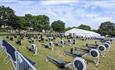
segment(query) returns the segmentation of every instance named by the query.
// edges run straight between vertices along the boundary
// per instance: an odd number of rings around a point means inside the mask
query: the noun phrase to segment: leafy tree
[[[2,25],[7,26],[5,25],[9,26],[13,26],[12,27],[15,25],[16,19],[15,21],[16,16],[13,10],[14,9],[12,9],[8,7],[0,6],[0,23],[1,21],[0,26]]]
[[[91,30],[91,27],[90,26],[81,24],[82,25],[78,26],[79,29],[90,30]]]
[[[31,14],[25,14],[25,17],[24,18],[26,22],[26,26],[28,27],[32,27],[32,23],[33,17]]]
[[[50,29],[49,22],[49,17],[44,15],[34,16],[30,15],[32,14],[27,14],[23,17],[18,17],[18,19],[17,23],[21,24],[20,25],[20,28],[23,29],[33,28],[33,29],[38,31],[42,31],[43,29],[46,30]]]
[[[115,24],[109,21],[108,21],[101,23],[100,28],[99,26],[98,32],[102,34],[103,35],[115,36]]]
[[[18,15],[17,20],[17,24],[19,25],[18,28],[23,29],[27,29],[28,27],[27,28],[28,24],[27,26],[27,20],[26,22],[25,17],[19,17]]]
[[[50,25],[48,24],[50,24],[49,19],[49,17],[45,15],[40,15],[38,16],[34,16],[34,17],[33,21],[34,19],[33,24],[34,24],[33,27],[36,31],[37,30],[42,31],[44,29],[45,30],[49,30],[50,29]]]
[[[72,29],[72,27],[68,27],[64,29],[66,30],[64,31],[67,31],[71,29]]]
[[[96,32],[98,31],[94,29],[90,31]]]
[[[12,27],[14,29],[21,29],[21,24],[20,19],[17,15],[14,19],[13,17],[13,21],[11,22],[13,22]]]
[[[75,27],[69,27],[65,28],[65,31],[75,28],[78,28],[74,26]]]
[[[63,21],[59,20],[58,21],[54,21],[51,25],[52,29],[57,32],[63,32],[65,29],[65,23]]]

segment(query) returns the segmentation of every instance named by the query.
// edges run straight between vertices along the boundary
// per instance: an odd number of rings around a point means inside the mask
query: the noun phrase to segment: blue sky
[[[108,21],[110,21],[115,22],[115,1],[113,0],[94,0],[96,1],[92,0],[0,0],[0,6],[2,5],[11,7],[14,11],[15,10],[16,15],[20,16],[24,16],[24,15],[29,13],[33,15],[45,15],[49,16],[50,20],[50,22],[52,22],[56,20],[61,20],[65,22],[66,23],[66,27],[71,26],[71,27],[74,26],[79,26],[80,24],[84,24],[88,25],[92,27],[92,29],[98,29],[99,26],[101,22]]]

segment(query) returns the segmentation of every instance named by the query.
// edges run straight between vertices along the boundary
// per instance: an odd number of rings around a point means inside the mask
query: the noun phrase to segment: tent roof
[[[71,32],[71,34],[75,34],[77,36],[81,36],[94,37],[100,36],[101,35],[95,32],[85,30],[81,29],[74,28],[72,29],[71,29],[65,32],[65,35],[69,35]]]

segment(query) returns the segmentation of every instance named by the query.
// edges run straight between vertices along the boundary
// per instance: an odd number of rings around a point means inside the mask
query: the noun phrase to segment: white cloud
[[[21,5],[32,5],[36,2],[34,1],[19,1],[17,2]]]
[[[16,2],[18,0],[0,0],[0,2]]]
[[[48,0],[44,1],[41,1],[41,4],[44,5],[55,5],[60,4],[64,4],[77,3],[79,1],[77,0]]]
[[[106,8],[110,9],[115,8],[115,1],[113,0],[109,1],[92,1],[88,2],[90,1],[84,1],[80,3],[84,4],[82,6],[86,8],[89,7],[93,7],[91,6],[95,7],[96,6],[97,7]]]
[[[62,0],[64,1],[60,0],[60,1],[58,0],[57,1],[51,0],[52,1],[46,0],[48,1],[38,1],[40,2],[36,1],[17,1],[14,3],[10,3],[8,2],[0,3],[0,5],[10,6],[12,8],[16,11],[16,15],[20,16],[24,16],[25,14],[30,13],[33,15],[44,15],[44,14],[50,17],[50,21],[52,22],[56,20],[61,20],[65,22],[66,24],[66,26],[80,26],[78,25],[83,24],[90,25],[93,29],[97,29],[101,22],[108,21],[109,21],[109,20],[114,22],[115,20],[115,16],[114,16],[115,14],[113,10],[114,9],[115,9],[113,6],[115,3],[115,2],[111,3],[113,5],[108,4],[104,1],[100,2],[101,1],[89,2],[83,1],[79,2],[78,0],[70,0],[72,1],[68,0],[69,1],[65,0]],[[98,8],[99,6],[101,8],[99,9]],[[105,10],[99,10],[102,9],[103,9]],[[106,7],[108,9],[105,9]]]

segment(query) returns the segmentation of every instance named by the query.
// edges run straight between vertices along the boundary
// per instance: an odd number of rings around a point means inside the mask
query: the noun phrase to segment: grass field
[[[61,70],[59,69],[53,64],[49,62],[46,62],[46,56],[50,55],[57,58],[66,60],[67,61],[72,61],[73,59],[72,57],[66,56],[63,55],[64,50],[68,50],[72,47],[79,47],[77,48],[83,47],[83,45],[87,44],[85,43],[94,44],[95,40],[88,40],[86,41],[76,40],[76,44],[71,46],[66,46],[63,48],[62,48],[58,46],[57,45],[54,49],[54,51],[52,51],[49,49],[44,48],[41,44],[41,43],[35,40],[35,44],[37,45],[39,51],[38,55],[33,55],[33,53],[29,52],[26,48],[26,47],[31,45],[25,37],[23,41],[22,40],[22,45],[20,46],[15,43],[15,41],[11,41],[7,39],[3,36],[0,38],[3,38],[7,40],[9,42],[18,50],[24,55],[28,57],[30,59],[36,62],[35,66],[37,69],[38,70]],[[94,63],[90,63],[90,61],[87,66],[88,68],[88,70],[115,70],[115,46],[114,48],[115,42],[113,42],[111,46],[112,46],[109,53],[108,52],[104,58],[101,57],[99,66],[97,68]],[[1,56],[0,54],[0,70],[13,70],[13,67],[11,62],[10,62],[7,64],[5,64],[5,60],[3,59],[7,56],[4,52]],[[1,54],[2,50],[0,47],[0,52]],[[56,39],[59,40],[61,39]]]

